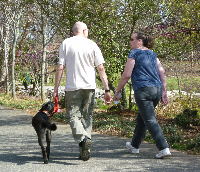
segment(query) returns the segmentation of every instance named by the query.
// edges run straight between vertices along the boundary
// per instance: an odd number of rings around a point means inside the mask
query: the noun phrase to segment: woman
[[[126,142],[126,147],[133,153],[139,153],[139,147],[141,143],[145,136],[146,130],[147,128],[155,141],[156,145],[160,152],[154,157],[159,159],[171,155],[169,150],[169,146],[164,137],[161,129],[156,119],[155,108],[161,99],[161,102],[167,105],[168,101],[166,87],[165,72],[159,60],[156,55],[153,51],[148,48],[152,48],[152,39],[139,32],[132,33],[130,42],[131,50],[128,56],[124,71],[122,75],[119,83],[114,97],[114,101],[118,101],[120,98],[120,94],[121,90],[125,85],[131,77],[134,93],[135,99],[139,109],[139,113],[136,120],[136,125],[133,137],[131,142]]]

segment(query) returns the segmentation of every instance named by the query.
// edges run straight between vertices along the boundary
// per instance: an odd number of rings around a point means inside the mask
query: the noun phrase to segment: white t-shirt
[[[66,84],[65,91],[72,91],[80,89],[95,89],[96,87],[96,76],[95,67],[105,62],[103,57],[101,51],[95,42],[82,36],[74,36],[69,38],[68,38],[63,41],[60,47],[59,54],[59,64],[64,65],[66,68]]]

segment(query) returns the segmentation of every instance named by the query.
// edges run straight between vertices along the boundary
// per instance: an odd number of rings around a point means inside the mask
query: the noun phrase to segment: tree
[[[114,91],[116,81],[122,73],[123,69],[126,59],[129,47],[129,38],[131,33],[136,27],[139,28],[143,27],[148,24],[156,21],[157,19],[155,13],[156,9],[158,11],[158,1],[150,1],[146,0],[142,1],[135,1],[115,0],[117,1],[107,0],[101,1],[97,0],[93,1],[87,0],[80,0],[76,1],[72,0],[64,1],[59,1],[55,4],[51,1],[41,0],[43,1],[38,1],[44,12],[46,17],[51,18],[52,10],[53,10],[55,16],[59,16],[53,18],[52,25],[58,25],[58,33],[65,38],[70,35],[70,30],[73,25],[77,20],[82,21],[86,23],[90,29],[90,38],[94,39],[99,45],[103,52],[106,62],[106,66],[110,87]],[[147,20],[147,18],[152,20],[147,22],[142,26],[137,22],[140,20]],[[125,93],[123,97],[124,106],[126,106],[126,100]],[[46,7],[51,3],[51,9]],[[153,14],[155,19],[150,19]],[[149,13],[148,17],[143,14]]]
[[[45,77],[47,62],[46,63],[47,55],[47,48],[49,44],[53,38],[57,30],[57,25],[52,24],[52,21],[55,20],[51,17],[54,15],[52,15],[54,11],[52,7],[55,3],[56,2],[50,1],[36,1],[36,2],[31,4],[32,6],[38,13],[36,15],[33,10],[32,13],[32,20],[34,21],[32,24],[33,29],[34,27],[34,32],[37,33],[32,37],[36,37],[36,34],[39,34],[42,36],[40,37],[37,36],[37,40],[36,38],[34,38],[41,46],[42,51],[41,70],[40,69],[41,83],[40,81],[41,86],[40,88],[41,92],[40,94],[43,101],[45,100],[45,90],[44,92]]]
[[[1,16],[2,22],[1,29],[3,45],[2,46],[4,50],[3,60],[2,64],[1,77],[1,81],[5,81],[6,91],[7,95],[9,92],[9,73],[8,66],[9,54],[10,46],[9,42],[10,38],[10,28],[11,16],[10,18],[11,13],[10,6],[7,6],[6,2],[1,2],[2,14],[2,18]]]
[[[126,62],[129,49],[129,41],[131,33],[135,30],[143,29],[149,25],[152,25],[160,19],[159,14],[157,13],[159,5],[158,1],[149,1],[145,0],[141,1],[131,1],[117,0],[115,1],[99,1],[92,3],[87,6],[88,10],[87,15],[92,16],[92,20],[89,20],[91,28],[92,35],[91,37],[95,38],[100,46],[103,52],[103,54],[106,60],[106,72],[107,72],[110,85],[110,88],[114,90],[117,81],[121,75],[123,71],[125,62]],[[121,102],[124,108],[127,106],[127,101],[126,97],[125,90],[123,90],[122,98]]]
[[[9,53],[11,53],[11,57],[12,57],[10,61],[11,63],[11,71],[11,83],[10,81],[12,88],[12,97],[15,98],[16,98],[15,87],[15,80],[16,82],[15,75],[15,64],[17,47],[18,39],[20,35],[23,31],[21,26],[23,21],[21,18],[22,17],[24,13],[23,8],[24,10],[24,6],[23,1],[17,0],[13,1],[8,1],[2,2],[3,12],[3,23],[4,29],[3,33],[5,33],[5,35],[3,35],[4,49],[4,55],[3,66],[2,75],[3,73],[1,80],[5,80],[4,79],[5,76],[6,84],[6,93],[10,92],[9,91],[9,86],[8,88],[9,82],[9,72],[8,68],[9,68],[8,64],[9,58]],[[11,52],[8,51],[11,49]]]
[[[158,53],[160,58],[166,62],[172,72],[173,72],[177,79],[178,88],[180,93],[182,85],[181,81],[181,77],[188,69],[188,67],[180,69],[179,66],[174,65],[174,61],[178,61],[182,64],[187,62],[186,67],[190,61],[191,72],[193,71],[192,67],[198,64],[199,54],[199,48],[200,33],[199,35],[200,28],[199,24],[200,20],[200,16],[197,14],[200,9],[200,4],[196,1],[178,0],[180,1],[170,0],[166,1],[162,1],[161,5],[160,5],[162,17],[162,22],[158,24],[153,26],[153,28],[156,40],[156,45],[155,49]]]
[[[21,33],[20,32],[20,25],[22,21],[21,19],[23,15],[24,11],[21,1],[16,0],[12,6],[12,8],[11,6],[13,12],[12,19],[12,33],[13,37],[12,48],[12,78],[11,76],[12,80],[12,97],[15,98],[16,98],[16,93],[15,89],[16,91],[15,74],[15,65],[16,55],[16,51],[18,39]]]

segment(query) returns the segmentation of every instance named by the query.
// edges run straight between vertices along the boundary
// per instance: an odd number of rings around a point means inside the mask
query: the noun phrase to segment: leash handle
[[[54,98],[54,113],[59,112],[59,106],[58,101],[59,103],[58,96],[57,96],[55,97]]]

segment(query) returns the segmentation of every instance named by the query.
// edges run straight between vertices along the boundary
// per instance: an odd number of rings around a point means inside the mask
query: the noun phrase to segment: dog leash
[[[54,96],[54,109],[53,113],[60,112],[59,103],[58,105],[59,100],[57,95],[55,98]]]

